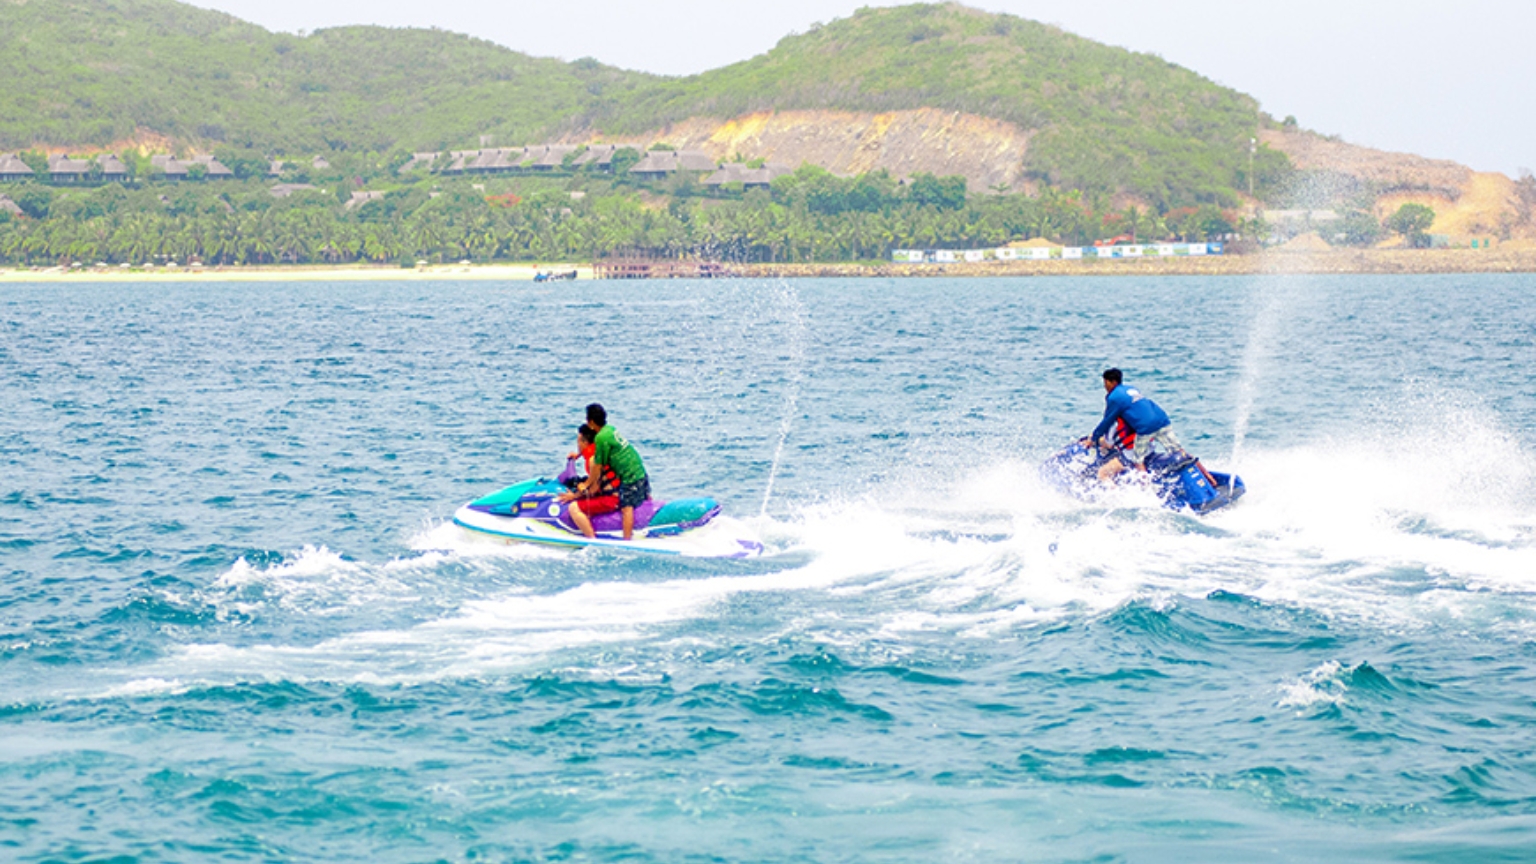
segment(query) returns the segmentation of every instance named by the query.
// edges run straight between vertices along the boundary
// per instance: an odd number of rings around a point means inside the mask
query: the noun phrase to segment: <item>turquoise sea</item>
[[[855,862],[1536,861],[1536,276],[493,283],[0,285],[0,860],[23,862]],[[770,554],[756,561],[713,561],[472,544],[448,520],[461,503],[514,481],[559,470],[584,404],[597,399],[642,452],[660,498],[712,493],[764,538]],[[1098,419],[1108,364],[1167,408],[1183,441],[1217,470],[1237,469],[1251,490],[1235,508],[1202,519],[1166,511],[1136,493],[1085,505],[1041,487],[1036,464]]]

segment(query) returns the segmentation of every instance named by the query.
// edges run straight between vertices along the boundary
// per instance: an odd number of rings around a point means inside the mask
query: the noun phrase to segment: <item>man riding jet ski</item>
[[[1089,443],[1095,448],[1104,449],[1103,438],[1114,424],[1122,440],[1129,440],[1130,446],[1116,448],[1119,452],[1109,458],[1098,471],[1098,478],[1104,482],[1126,469],[1126,462],[1145,471],[1145,460],[1156,443],[1161,451],[1184,452],[1182,447],[1173,433],[1168,415],[1152,400],[1143,396],[1140,391],[1123,383],[1123,373],[1116,367],[1102,373],[1106,394],[1106,410],[1103,418],[1091,435]]]
[[[577,452],[568,457],[565,469],[556,477],[527,480],[462,506],[454,516],[454,522],[474,537],[506,543],[524,542],[569,548],[607,546],[645,552],[700,557],[747,558],[763,554],[763,544],[742,524],[721,516],[721,507],[713,498],[705,497],[663,502],[651,498],[649,475],[635,449],[608,424],[602,405],[588,405],[587,421],[578,431]],[[579,474],[577,461],[586,458],[587,476]]]
[[[1151,400],[1123,382],[1121,370],[1112,368],[1103,373],[1106,396],[1106,413],[1091,435],[1055,454],[1040,467],[1041,475],[1048,483],[1079,498],[1091,499],[1113,486],[1149,483],[1169,509],[1190,509],[1201,515],[1235,502],[1247,489],[1238,476],[1207,471],[1198,459],[1186,452],[1174,434],[1167,414]],[[1114,439],[1105,438],[1112,428]]]

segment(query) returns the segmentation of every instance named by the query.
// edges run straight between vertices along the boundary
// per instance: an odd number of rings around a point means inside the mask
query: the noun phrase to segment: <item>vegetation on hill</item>
[[[530,57],[478,39],[436,30],[347,27],[323,30],[304,37],[271,32],[233,17],[167,0],[0,0],[0,149],[23,149],[36,144],[102,146],[148,132],[208,150],[222,143],[274,153],[463,146],[490,132],[507,141],[538,140],[605,94],[623,94],[653,78],[587,61],[572,63]]]
[[[0,0],[0,148],[24,149],[36,144],[100,146],[150,132],[207,150],[220,145],[272,153],[411,150],[476,146],[484,133],[501,143],[531,143],[583,128],[614,135],[648,131],[691,116],[731,117],[754,110],[806,108],[861,110],[937,107],[1008,120],[1034,133],[1026,158],[1028,174],[1043,186],[1092,192],[1131,191],[1163,210],[1206,201],[1230,205],[1248,185],[1249,143],[1261,122],[1255,100],[1156,57],[1106,46],[1027,20],[944,4],[872,9],[786,39],[765,55],[696,76],[665,78],[615,69],[587,59],[569,63],[526,56],[480,40],[440,31],[359,27],[325,29],[306,36],[272,33],[229,16],[166,0]],[[1285,156],[1261,146],[1255,161],[1255,184],[1261,194],[1285,174]]]
[[[728,117],[759,110],[825,108],[880,111],[923,106],[951,109],[1007,120],[1035,133],[1025,163],[1034,178],[1054,187],[1132,191],[1165,208],[1198,201],[1232,202],[1248,182],[1249,145],[1261,120],[1256,100],[1154,56],[1103,45],[1037,22],[946,4],[862,9],[851,17],[786,38],[765,55],[693,77],[655,81],[622,100],[603,99],[588,116],[589,123],[613,132],[634,132],[697,115]],[[1262,192],[1284,175],[1288,162],[1282,154],[1260,146],[1255,161],[1255,186]]]
[[[56,189],[34,183],[6,188],[25,214],[13,219],[0,211],[0,262],[33,266],[100,262],[111,265],[201,261],[206,264],[385,262],[496,260],[573,261],[630,251],[659,255],[695,254],[737,261],[833,261],[887,259],[896,248],[964,248],[1001,245],[1022,236],[1045,236],[1073,246],[1128,232],[1149,240],[1172,236],[1200,239],[1234,230],[1233,217],[1210,205],[1157,215],[1136,209],[1114,210],[1105,197],[1047,190],[1043,195],[966,196],[958,179],[921,175],[903,186],[884,172],[844,179],[810,166],[775,180],[771,189],[706,191],[690,176],[649,183],[597,174],[487,178],[409,178],[388,184],[375,165],[377,198],[353,201],[356,177],[370,168],[365,157],[341,155],[333,167],[288,177],[316,185],[277,199],[260,179],[193,183],[116,184]]]

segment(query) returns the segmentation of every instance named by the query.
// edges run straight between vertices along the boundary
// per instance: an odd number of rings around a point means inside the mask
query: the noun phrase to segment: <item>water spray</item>
[[[773,493],[777,474],[798,407],[798,403],[804,375],[805,347],[806,337],[805,310],[796,290],[787,282],[781,282],[778,296],[784,309],[790,330],[786,342],[791,368],[777,443],[771,463],[759,516],[765,516]]]
[[[1248,432],[1262,366],[1271,353],[1284,305],[1284,296],[1267,280],[1259,280],[1258,289],[1265,292],[1265,302],[1253,319],[1243,357],[1237,395],[1237,407],[1234,420],[1232,460],[1235,471]]]

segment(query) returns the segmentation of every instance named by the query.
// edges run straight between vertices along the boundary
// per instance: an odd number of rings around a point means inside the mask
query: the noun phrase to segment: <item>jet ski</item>
[[[452,521],[475,538],[505,543],[525,542],[565,548],[608,547],[641,552],[692,557],[750,558],[762,555],[763,545],[740,523],[721,515],[721,506],[711,497],[681,499],[669,502],[650,500],[635,508],[632,540],[623,540],[621,515],[618,511],[591,517],[596,538],[586,538],[569,517],[570,506],[557,498],[580,482],[574,458],[557,477],[528,479],[459,507]]]
[[[1106,490],[1137,485],[1148,485],[1167,508],[1175,510],[1189,510],[1198,515],[1205,515],[1232,504],[1246,493],[1246,486],[1239,476],[1207,470],[1196,457],[1184,452],[1154,452],[1146,458],[1146,472],[1128,468],[1106,481],[1099,480],[1097,474],[1100,467],[1118,454],[1118,450],[1100,451],[1091,447],[1085,440],[1079,440],[1050,457],[1040,467],[1040,476],[1049,485],[1082,500],[1095,500]]]

